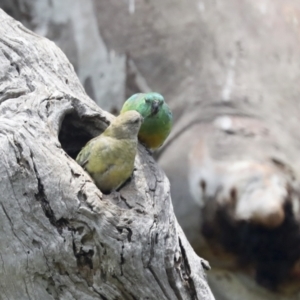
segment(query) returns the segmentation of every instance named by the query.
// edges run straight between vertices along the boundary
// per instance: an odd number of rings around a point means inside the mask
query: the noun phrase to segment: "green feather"
[[[142,120],[141,115],[136,112],[131,111],[121,115],[114,119],[108,128],[101,134],[88,142],[78,155],[76,159],[77,163],[83,167],[90,175],[93,179],[95,183],[102,192],[107,193],[117,189],[130,177],[133,171],[135,158],[137,150],[137,136]]]
[[[154,150],[160,147],[164,142],[168,136],[171,130],[172,124],[172,114],[168,106],[165,102],[163,96],[157,93],[140,93],[132,96],[125,102],[121,110],[121,114],[127,111],[131,110],[135,110],[139,112],[144,119],[144,121],[140,129],[138,136],[140,140],[149,148]]]

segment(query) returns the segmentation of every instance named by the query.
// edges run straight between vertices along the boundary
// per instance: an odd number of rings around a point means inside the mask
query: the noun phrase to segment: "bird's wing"
[[[77,163],[83,167],[85,170],[85,167],[88,162],[94,145],[96,141],[96,138],[90,140],[82,149],[76,158]]]
[[[122,109],[121,108],[121,113],[123,113],[130,110],[134,109],[134,103],[128,102],[128,101],[124,103]]]
[[[113,138],[108,137],[104,135],[101,135],[89,141],[86,145],[81,151],[78,155],[76,159],[77,163],[81,165],[84,169],[90,172],[102,173],[106,171],[111,167],[109,163],[112,155],[111,151],[114,147],[115,141]],[[93,160],[92,164],[88,164],[91,158]]]

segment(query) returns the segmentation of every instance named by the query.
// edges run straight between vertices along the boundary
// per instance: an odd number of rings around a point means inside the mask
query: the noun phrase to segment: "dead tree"
[[[14,1],[0,0],[0,7],[10,15],[31,30],[55,42],[66,55],[73,66],[80,81],[84,87],[87,94],[100,106],[104,109],[110,112],[115,112],[121,109],[125,97],[126,65],[126,59],[125,55],[116,53],[113,49],[107,48],[99,32],[94,8],[92,0],[80,1],[82,0],[64,0],[66,1],[54,0],[51,1],[45,0],[34,1],[30,0],[20,0]]]
[[[0,256],[1,261],[0,276],[1,298],[6,299],[213,299],[203,269],[206,265],[193,251],[175,218],[171,202],[169,182],[165,175],[145,149],[140,145],[132,179],[121,190],[122,202],[117,202],[109,195],[103,195],[84,171],[73,159],[86,141],[102,132],[113,117],[95,104],[86,94],[66,57],[52,42],[33,33],[0,10],[0,147],[1,151],[0,212],[1,231]]]

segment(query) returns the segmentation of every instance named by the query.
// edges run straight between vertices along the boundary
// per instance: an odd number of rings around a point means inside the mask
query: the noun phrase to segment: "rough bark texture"
[[[95,13],[99,24],[103,50],[88,47],[85,59],[101,53],[115,52],[119,58],[129,54],[126,79],[126,96],[138,90],[149,90],[148,85],[154,90],[162,93],[172,108],[176,121],[171,138],[159,159],[170,180],[173,204],[178,218],[193,246],[213,264],[213,269],[207,274],[217,298],[229,300],[249,299],[299,299],[299,261],[294,262],[299,256],[299,197],[293,187],[299,180],[299,107],[298,103],[299,87],[299,24],[300,8],[298,0],[226,0],[184,0],[144,1],[94,0],[94,11],[89,1],[85,8],[85,1],[63,1],[66,6],[60,1],[10,0],[0,0],[11,13],[31,28],[56,40],[76,67],[82,60],[77,49],[96,44],[93,33]],[[282,210],[286,221],[284,226],[260,236],[251,231],[251,226],[239,223],[231,216],[244,217],[253,213],[260,204],[269,203],[268,195],[262,193],[255,197],[248,198],[251,209],[234,210],[241,202],[244,187],[240,173],[243,167],[248,179],[258,177],[256,190],[270,192],[279,217],[274,219],[270,213],[265,219],[260,217],[260,221],[271,224],[282,221]],[[212,219],[216,203],[224,205],[229,200],[230,205],[223,212],[232,214],[227,219],[235,225],[225,224],[215,237],[233,251],[234,255],[220,255],[219,248],[207,249],[201,234],[203,219]],[[296,274],[295,286],[270,292],[255,284],[254,278],[269,287],[268,276],[274,282],[289,278]],[[265,258],[257,264],[250,255],[261,253],[272,259],[268,262]],[[242,259],[247,261],[250,268],[238,268],[233,262]],[[104,97],[106,108],[110,109],[117,98]],[[274,258],[279,251],[281,257],[287,257],[281,267]],[[290,207],[279,207],[282,201],[289,204],[293,203],[293,213],[289,212]],[[205,206],[204,214],[196,201],[214,204]],[[80,76],[87,91],[94,98],[84,77]],[[92,74],[97,66],[85,62]],[[272,181],[270,175],[274,176],[280,181]],[[79,11],[84,12],[85,18],[80,17]],[[257,245],[262,251],[253,251]],[[206,227],[206,234],[213,231]],[[120,75],[124,68],[120,63]],[[281,197],[276,196],[279,187]],[[89,29],[84,32],[82,24]],[[136,74],[142,75],[136,81]],[[44,26],[53,23],[57,26]]]
[[[89,0],[83,2],[80,0],[54,0],[50,1],[46,0],[18,0],[14,1],[0,0],[0,7],[16,19],[22,22],[26,27],[43,36],[48,38],[56,43],[64,52],[72,64],[87,94],[102,108],[110,112],[117,112],[121,108],[125,95],[126,67],[126,54],[119,55],[112,49],[107,48],[102,39],[98,29],[96,16],[94,12],[93,1]]]
[[[187,241],[173,213],[168,179],[141,145],[136,161],[136,169],[130,181],[121,191],[122,202],[118,203],[111,196],[102,194],[83,170],[71,157],[75,156],[87,140],[104,130],[112,116],[99,108],[85,93],[76,76],[72,66],[61,51],[52,42],[33,33],[0,10],[0,142],[1,156],[0,171],[1,175],[0,188],[0,226],[1,230],[0,255],[2,265],[0,269],[1,298],[6,299],[213,299],[203,271],[204,262],[196,255]]]

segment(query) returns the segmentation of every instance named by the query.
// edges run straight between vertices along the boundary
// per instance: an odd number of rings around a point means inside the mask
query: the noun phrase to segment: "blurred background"
[[[158,162],[165,171],[170,181],[174,210],[181,225],[196,252],[210,262],[212,270],[208,272],[208,280],[217,300],[300,299],[300,204],[299,200],[300,134],[300,2],[296,0],[163,0],[159,1],[141,0],[0,0],[0,7],[31,30],[52,40],[62,49],[73,65],[87,93],[102,108],[114,114],[118,113],[127,97],[136,92],[156,91],[162,94],[174,113],[174,125],[169,138],[156,155]]]

